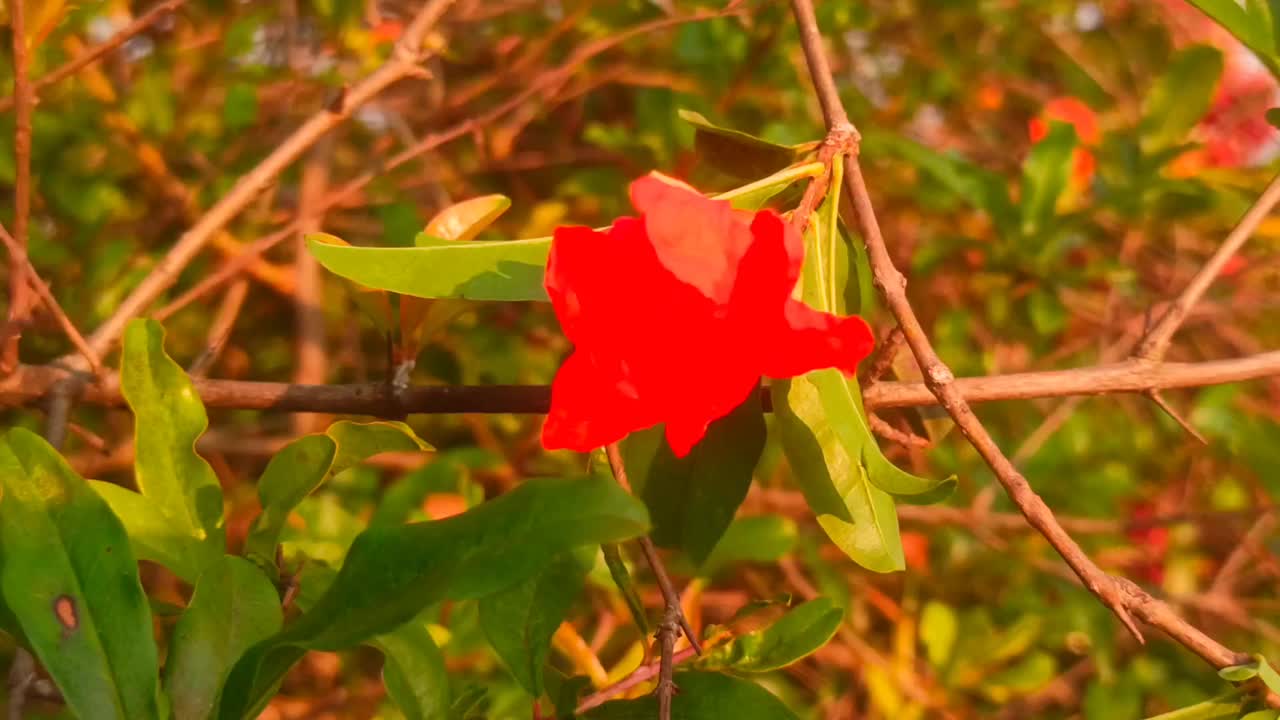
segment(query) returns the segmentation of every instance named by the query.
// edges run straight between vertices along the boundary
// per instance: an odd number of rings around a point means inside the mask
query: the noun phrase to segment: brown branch
[[[1228,383],[1280,375],[1280,350],[1241,358],[1197,363],[1156,363],[1134,360],[1088,368],[955,379],[954,388],[968,402],[977,402],[1123,393],[1143,393],[1151,389],[1186,388]],[[305,385],[254,381],[197,379],[195,385],[206,407],[214,408],[363,415],[380,415],[388,406],[387,384]],[[404,392],[405,410],[412,414],[474,413],[546,414],[550,401],[550,387],[538,385],[494,386],[415,386]],[[77,375],[76,371],[52,365],[21,365],[12,375],[0,381],[0,406],[25,406],[46,397],[58,382]],[[864,404],[869,411],[886,408],[932,406],[940,402],[923,383],[884,381],[865,389]],[[124,406],[115,373],[104,373],[98,383],[87,386],[79,400],[92,405]],[[772,409],[768,391],[761,393],[766,409]]]
[[[327,356],[325,350],[325,320],[322,307],[323,293],[323,272],[317,260],[306,248],[305,233],[320,231],[324,218],[323,197],[329,182],[329,168],[332,155],[332,141],[326,141],[316,146],[304,166],[301,177],[298,216],[300,230],[295,243],[295,272],[296,290],[294,299],[296,331],[294,382],[301,384],[319,384],[325,381],[327,373]],[[296,415],[293,419],[295,433],[300,435],[320,430],[325,417],[314,415]]]
[[[661,670],[661,661],[643,665],[614,684],[599,691],[583,699],[576,708],[576,714],[584,713],[629,690],[659,675]],[[698,654],[692,646],[675,653],[672,657],[672,665],[678,665],[694,657]]]
[[[857,158],[849,155],[845,160],[845,183],[854,203],[863,239],[867,246],[874,277],[921,368],[928,387],[994,473],[1023,515],[1051,544],[1087,588],[1103,601],[1138,640],[1143,641],[1134,616],[1162,631],[1218,668],[1248,660],[1248,656],[1232,651],[1190,625],[1165,604],[1151,597],[1131,582],[1109,576],[1092,561],[1056,520],[1049,508],[998,447],[962,395],[950,369],[939,359],[905,294],[906,280],[895,266],[887,250]],[[810,74],[821,104],[828,129],[852,127],[841,102],[825,53],[811,0],[791,0]]]
[[[147,29],[168,14],[185,4],[188,0],[163,0],[102,43],[86,49],[59,67],[35,80],[32,88],[35,93],[74,74],[83,68],[116,49],[133,37]],[[0,99],[0,112],[6,112],[15,105],[16,95]]]
[[[1154,360],[1163,358],[1169,346],[1171,339],[1192,308],[1218,276],[1225,265],[1280,202],[1280,175],[1276,175],[1265,190],[1206,263],[1196,274],[1179,296],[1168,308],[1140,343],[1134,353],[1136,357]]]
[[[188,374],[193,377],[204,377],[212,365],[217,361],[230,337],[243,306],[249,287],[248,279],[240,278],[225,293],[213,323],[208,331],[206,348],[191,364],[188,369]]]
[[[671,581],[652,541],[648,536],[642,536],[639,540],[640,547],[652,571],[664,599],[664,615],[656,633],[661,653],[658,684],[656,691],[658,699],[660,720],[670,720],[671,712],[670,706],[676,688],[672,678],[674,663],[674,645],[681,631],[696,654],[701,654],[702,648],[682,609],[679,595]],[[630,492],[631,486],[627,477],[619,446],[616,442],[606,446],[606,452],[611,469],[617,481]]]
[[[28,76],[30,62],[25,13],[22,3],[9,3],[11,29],[16,111],[14,137],[15,174],[13,236],[17,248],[10,247],[9,281],[10,285],[9,304],[5,334],[0,344],[0,374],[6,374],[16,368],[19,362],[19,345],[22,331],[29,322],[34,303],[30,284],[26,275],[26,253],[31,200],[31,176],[32,116],[34,104],[34,93]]]
[[[341,107],[330,106],[318,112],[300,126],[252,170],[247,173],[184,234],[146,278],[120,305],[112,315],[91,335],[90,344],[99,354],[110,348],[119,337],[127,323],[175,282],[181,272],[200,250],[285,169],[298,159],[304,152],[371,99],[396,82],[420,74],[421,45],[426,32],[443,14],[454,0],[431,0],[415,16],[386,63],[349,90]]]
[[[62,308],[30,262],[24,247],[13,238],[4,226],[0,224],[0,242],[4,243],[9,252],[10,262],[21,268],[26,280],[34,290],[47,309],[54,317],[70,341],[86,360],[91,371],[96,374],[101,370],[101,361],[91,348]]]

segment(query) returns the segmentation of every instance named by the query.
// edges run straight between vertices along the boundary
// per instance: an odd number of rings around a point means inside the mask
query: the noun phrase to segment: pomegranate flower
[[[631,202],[641,216],[618,218],[605,233],[582,227],[560,227],[555,230],[544,284],[561,325],[575,349],[554,379],[551,407],[541,436],[544,448],[586,451],[619,440],[632,431],[662,423],[675,455],[684,457],[703,436],[709,423],[728,414],[753,392],[762,376],[786,378],[831,366],[851,374],[873,346],[873,336],[863,319],[817,312],[792,297],[803,260],[803,241],[799,233],[771,209],[753,213],[732,209],[727,201],[711,199],[676,181],[654,174],[635,180],[630,189]]]

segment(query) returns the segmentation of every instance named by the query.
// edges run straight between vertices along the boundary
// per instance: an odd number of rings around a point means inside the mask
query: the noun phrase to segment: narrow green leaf
[[[289,515],[298,504],[327,480],[366,459],[383,452],[424,450],[431,449],[404,423],[387,421],[367,423],[339,421],[332,424],[324,433],[305,436],[291,443],[274,456],[260,478],[257,487],[262,512],[256,517],[250,527],[244,550],[245,556],[274,575],[276,545]]]
[[[481,598],[479,602],[480,625],[485,635],[514,678],[535,698],[543,693],[543,672],[553,635],[566,616],[573,602],[580,593],[594,559],[595,547],[588,547],[586,554],[581,549],[559,555],[538,574],[510,588]]]
[[[826,533],[854,560],[877,572],[890,572],[905,567],[893,496],[918,502],[934,502],[954,488],[954,478],[937,481],[916,477],[897,468],[884,457],[868,425],[856,381],[835,370],[820,370],[800,377],[774,382],[771,388],[780,437],[798,483]],[[816,309],[838,313],[845,290],[838,285],[837,248],[842,239],[838,231],[839,192],[833,192],[812,219],[806,237],[806,256],[801,279],[802,299]],[[831,187],[841,187],[840,162],[834,162]]]
[[[827,598],[820,597],[794,608],[765,628],[734,638],[729,642],[712,650],[697,663],[700,668],[747,673],[767,672],[792,664],[815,652],[832,638],[843,620],[844,611]]]
[[[755,467],[763,451],[766,439],[766,428],[758,392],[753,390],[745,402],[726,416],[711,423],[704,438],[683,458],[676,457],[665,440],[663,425],[633,433],[621,443],[634,493],[645,500],[653,523],[652,540],[660,546],[682,549],[697,566],[704,562],[729,525],[749,489]]]
[[[1068,123],[1052,122],[1047,136],[1033,146],[1022,166],[1022,179],[1020,203],[1020,227],[1023,238],[1033,238],[1048,227],[1055,215],[1058,200],[1066,188],[1072,168],[1072,155],[1077,143],[1076,130]]]
[[[1139,131],[1141,146],[1144,152],[1150,154],[1182,143],[1191,129],[1198,124],[1211,105],[1217,85],[1223,69],[1223,54],[1216,48],[1205,45],[1195,45],[1178,52],[1144,98],[1143,115]]]
[[[369,643],[383,653],[384,659],[382,674],[388,697],[395,703],[408,720],[441,720],[447,717],[452,701],[452,695],[444,659],[431,634],[423,617],[416,617],[393,631],[377,637]]]
[[[1197,704],[1148,718],[1147,720],[1234,720],[1239,716],[1241,705],[1241,692],[1236,690]]]
[[[611,577],[627,605],[633,621],[642,635],[649,635],[649,630],[648,620],[636,586],[621,553],[621,546],[613,543],[607,543],[600,546]]]
[[[1235,0],[1187,0],[1193,5],[1233,35],[1266,62],[1271,59],[1269,65],[1274,66],[1274,58],[1276,51],[1273,35],[1274,30],[1271,25],[1250,16],[1249,12]]]
[[[794,162],[800,156],[817,148],[817,143],[807,143],[796,146],[780,145],[743,132],[715,125],[697,112],[682,109],[678,111],[679,118],[695,126],[695,151],[699,159],[732,176],[743,178],[759,177],[773,172]]]
[[[415,240],[416,247],[355,247],[331,235],[314,233],[307,236],[308,248],[321,264],[331,272],[367,287],[422,298],[460,298],[485,301],[548,301],[542,282],[551,242],[549,237],[515,240],[459,243],[423,233]],[[750,210],[757,209],[779,192],[802,178],[811,177],[823,171],[820,162],[786,168],[760,180],[713,197],[729,200],[735,208]],[[373,312],[375,318],[385,313]]]
[[[1258,676],[1259,674],[1259,666],[1255,662],[1250,664],[1231,666],[1221,669],[1218,673],[1220,677],[1231,682],[1243,682]]]
[[[282,632],[252,649],[234,669],[224,691],[220,717],[239,718],[262,706],[271,688],[308,649],[337,651],[399,627],[429,605],[443,599],[476,599],[516,584],[539,572],[554,556],[582,545],[619,541],[637,536],[649,529],[645,506],[611,481],[601,478],[528,480],[509,493],[456,516],[444,520],[393,527],[375,526],[361,533],[352,546],[339,573],[313,607]]]
[[[223,499],[220,485],[211,467],[195,450],[195,443],[208,427],[206,411],[189,377],[163,350],[164,329],[150,318],[131,321],[125,332],[120,375],[121,390],[135,417],[135,480],[141,494],[182,531],[201,541],[201,552],[195,563],[200,568],[224,555],[226,545],[223,524]]]
[[[1258,657],[1258,676],[1271,692],[1280,693],[1280,674],[1270,664],[1265,658],[1260,655]]]
[[[45,440],[23,429],[11,429],[0,442],[0,593],[34,652],[57,685],[68,707],[79,717],[130,720],[160,718],[157,659],[150,612],[125,530],[106,504]]]
[[[691,671],[676,673],[675,680],[678,690],[672,701],[671,720],[723,720],[728,717],[737,720],[796,720],[796,716],[774,695],[751,681],[717,673]],[[657,699],[651,694],[638,699],[608,702],[582,715],[583,720],[652,720],[658,716]]]
[[[186,720],[203,720],[214,716],[220,689],[232,667],[250,647],[279,631],[283,622],[280,598],[274,585],[258,567],[246,560],[235,556],[224,556],[205,568],[196,585],[191,601],[174,628],[165,667],[165,688],[169,697],[174,717]]]
[[[124,526],[136,558],[161,564],[187,583],[195,584],[201,572],[199,561],[203,554],[202,543],[197,539],[174,524],[150,501],[138,493],[111,483],[89,480],[90,487],[106,501],[111,510]]]

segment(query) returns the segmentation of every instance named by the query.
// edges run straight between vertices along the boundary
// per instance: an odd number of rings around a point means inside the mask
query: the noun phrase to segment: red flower
[[[1038,143],[1048,135],[1050,121],[1064,122],[1072,125],[1082,146],[1095,146],[1100,141],[1100,132],[1096,115],[1086,104],[1074,97],[1057,97],[1045,104],[1039,117],[1034,118],[1029,122],[1028,131],[1032,144]],[[1092,153],[1084,147],[1077,147],[1073,152],[1071,179],[1078,189],[1085,187],[1091,179],[1095,169],[1096,162]]]
[[[770,209],[753,214],[732,209],[727,201],[709,199],[677,182],[651,174],[631,184],[631,201],[641,216],[619,218],[606,233],[583,227],[560,227],[555,231],[546,274],[546,287],[564,332],[577,348],[557,374],[542,439],[545,448],[585,451],[619,440],[629,432],[666,422],[666,436],[675,454],[684,457],[702,437],[709,423],[728,414],[756,388],[762,375],[786,379],[819,368],[835,367],[852,374],[874,344],[871,332],[862,319],[819,313],[791,297],[804,259],[801,235]]]

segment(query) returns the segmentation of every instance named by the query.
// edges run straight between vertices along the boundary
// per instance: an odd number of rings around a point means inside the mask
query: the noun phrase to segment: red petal
[[[776,378],[789,378],[817,369],[836,367],[849,374],[855,373],[858,363],[869,354],[874,345],[874,337],[868,325],[858,316],[840,317],[814,310],[800,301],[789,299],[785,309],[786,325],[764,348],[763,374]]]
[[[568,449],[584,452],[621,440],[629,432],[656,424],[657,420],[647,418],[639,399],[622,391],[626,380],[606,374],[581,351],[575,351],[564,363],[553,382],[551,407],[542,431],[542,445],[548,449]]]
[[[737,275],[738,264],[753,241],[747,213],[734,210],[727,201],[713,200],[691,190],[669,183],[651,175],[636,180],[630,187],[632,203],[642,214],[646,232],[660,263],[680,280],[693,286],[710,298],[720,303],[727,303]]]

